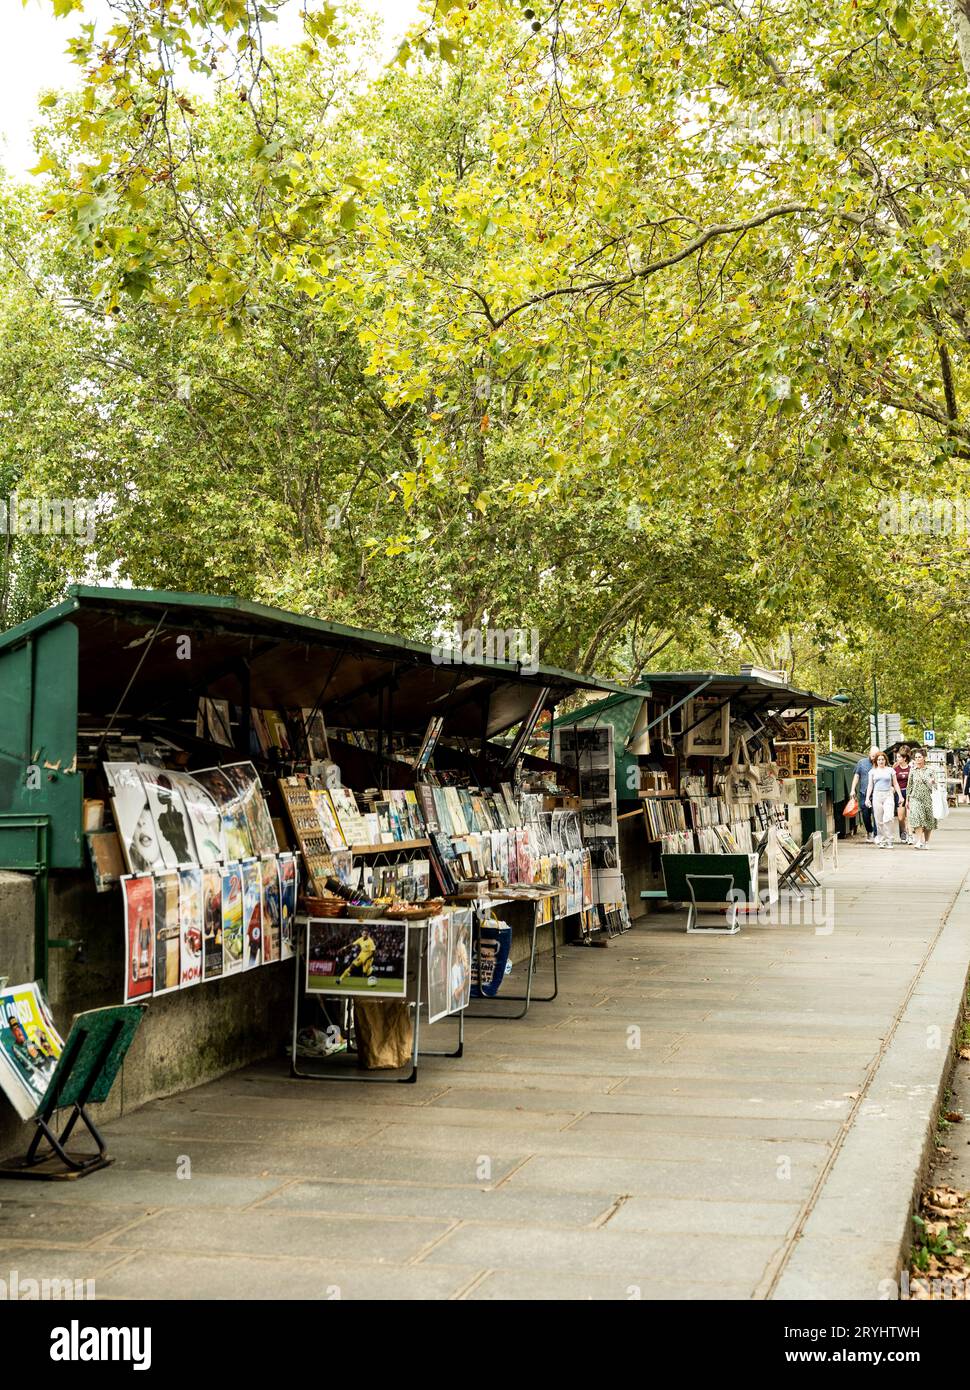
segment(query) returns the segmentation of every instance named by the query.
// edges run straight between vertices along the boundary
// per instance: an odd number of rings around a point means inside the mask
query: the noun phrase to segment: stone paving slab
[[[480,1267],[360,1265],[344,1259],[294,1258],[184,1254],[172,1255],[153,1251],[135,1253],[96,1277],[97,1298],[256,1300],[310,1299],[319,1301],[386,1300],[424,1301],[455,1298],[482,1277]]]
[[[834,932],[817,935],[813,925],[747,924],[738,937],[687,938],[681,912],[658,913],[601,952],[562,948],[562,993],[521,1022],[469,1019],[464,1059],[423,1058],[416,1085],[316,1084],[292,1080],[282,1057],[152,1105],[104,1126],[116,1164],[69,1188],[0,1188],[0,1240],[25,1269],[97,1280],[97,1297],[329,1298],[548,1299],[874,1298],[894,1275],[970,960],[970,896],[959,897],[970,858],[970,810],[950,816],[925,855],[845,845],[839,871],[824,882],[835,891]],[[192,1177],[179,1179],[176,1164],[189,1157]]]

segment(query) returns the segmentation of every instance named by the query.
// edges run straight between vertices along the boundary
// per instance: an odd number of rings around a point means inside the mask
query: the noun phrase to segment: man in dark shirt
[[[850,797],[857,797],[860,807],[867,835],[870,841],[875,842],[876,836],[872,808],[866,804],[869,780],[874,761],[880,750],[875,747],[871,747],[867,756],[860,759],[855,766],[853,779],[850,790]]]

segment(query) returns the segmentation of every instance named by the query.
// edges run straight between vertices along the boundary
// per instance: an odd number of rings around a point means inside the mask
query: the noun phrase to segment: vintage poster
[[[43,1098],[57,1065],[63,1045],[39,985],[32,983],[0,990],[0,1085],[22,1119],[28,1119],[35,1113]]]
[[[169,769],[165,774],[172,786],[180,793],[189,817],[196,852],[193,859],[204,867],[211,867],[221,862],[222,852],[221,818],[219,808],[204,787],[190,774]]]
[[[240,803],[238,791],[220,767],[193,771],[192,776],[213,799],[220,812],[223,856],[228,862],[253,857],[254,851],[248,819]]]
[[[153,879],[149,874],[138,877],[125,876],[122,880],[125,927],[125,976],[124,1003],[149,998],[154,992],[154,934],[155,888]]]
[[[407,947],[407,924],[403,922],[363,922],[334,919],[313,919],[308,924],[306,991],[334,995],[365,995],[370,998],[403,998],[405,994]]]
[[[432,1023],[450,1013],[449,988],[449,964],[450,922],[447,913],[431,918],[427,923],[427,950],[428,1022]]]
[[[222,872],[222,924],[223,974],[230,975],[244,969],[243,877],[241,864],[233,863],[225,866]]]
[[[263,928],[262,909],[262,889],[261,866],[259,860],[248,860],[242,864],[243,889],[244,951],[245,968],[250,969],[260,966],[263,960],[262,947]]]
[[[163,870],[166,866],[155,823],[149,804],[146,787],[141,777],[139,764],[126,762],[114,763],[105,762],[104,767],[105,775],[111,791],[114,817],[126,863],[131,874]]]
[[[222,873],[220,869],[203,869],[201,886],[203,910],[203,979],[207,981],[221,977],[224,972],[222,934]]]
[[[471,940],[472,908],[456,908],[449,914],[449,970],[450,992],[449,1011],[454,1012],[464,1009],[469,1004],[471,980]]]
[[[281,908],[280,885],[277,859],[275,855],[263,858],[260,862],[262,913],[263,933],[263,964],[270,963],[281,960]]]
[[[180,978],[180,987],[184,988],[198,983],[202,980],[203,940],[202,870],[195,866],[179,869]]]
[[[175,872],[164,872],[155,875],[155,928],[154,993],[158,995],[179,988],[180,975],[179,877]]]
[[[167,770],[142,765],[141,774],[156,830],[159,846],[165,867],[174,868],[196,862],[198,857],[189,813],[181,794],[174,786],[171,774]]]
[[[298,893],[298,866],[294,855],[279,855],[281,906],[280,916],[281,932],[281,959],[287,959],[293,956],[294,952],[295,918]]]
[[[248,826],[254,854],[258,855],[274,853],[278,850],[277,838],[263,793],[259,776],[252,762],[224,765],[221,770],[234,789]]]

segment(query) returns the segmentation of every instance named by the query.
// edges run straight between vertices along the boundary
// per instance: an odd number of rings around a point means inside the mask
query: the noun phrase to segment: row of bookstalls
[[[458,1056],[470,999],[530,1005],[540,932],[583,945],[625,930],[649,897],[687,900],[684,872],[743,855],[758,883],[758,855],[783,867],[802,852],[793,824],[818,806],[813,710],[824,701],[761,672],[732,677],[698,673],[651,674],[635,689],[466,646],[431,647],[236,600],[177,593],[77,587],[62,603],[0,637],[0,872],[9,910],[0,928],[0,974],[45,983],[56,1017],[101,1005],[153,1002],[126,1064],[126,1102],[178,1089],[267,1053],[286,1030],[294,1072],[352,1042],[375,1065],[417,1066],[419,1021],[456,1017]],[[510,962],[528,957],[523,1000],[502,989]]]
[[[565,699],[620,691],[618,685],[470,646],[431,647],[234,600],[178,593],[77,588],[61,604],[0,637],[0,869],[19,874],[30,890],[32,921],[22,906],[0,925],[0,975],[44,982],[56,1015],[122,1001],[153,1004],[126,1068],[127,1099],[179,1088],[266,1053],[292,1020],[292,1061],[296,1068],[298,1035],[323,1052],[370,1016],[373,1056],[395,1052],[386,1024],[418,976],[431,1021],[461,1011],[473,990],[484,999],[500,993],[509,963],[526,953],[534,964],[543,928],[583,942],[630,926],[621,877],[596,857],[584,828],[575,755],[549,757],[552,714]],[[397,1037],[417,1037],[398,1014]]]
[[[730,886],[754,900],[785,887],[811,884],[820,865],[819,841],[829,840],[835,827],[826,768],[821,779],[814,724],[814,712],[829,701],[791,686],[774,673],[750,669],[738,675],[703,672],[649,673],[643,686],[608,696],[557,720],[557,738],[607,738],[613,755],[612,785],[617,789],[616,836],[606,842],[611,859],[621,868],[630,898],[652,905],[689,899],[691,878],[718,877],[718,896],[727,876],[734,875]],[[595,774],[587,784],[581,777],[582,805],[600,786]]]

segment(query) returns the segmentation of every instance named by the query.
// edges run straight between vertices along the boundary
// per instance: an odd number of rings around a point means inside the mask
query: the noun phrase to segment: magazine
[[[56,1068],[63,1046],[62,1041],[54,1026],[50,1011],[39,984],[32,983],[0,989],[0,1085],[22,1120],[28,1119],[36,1113]]]

